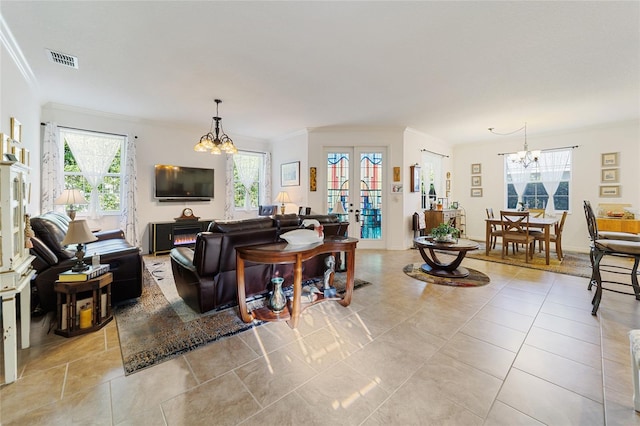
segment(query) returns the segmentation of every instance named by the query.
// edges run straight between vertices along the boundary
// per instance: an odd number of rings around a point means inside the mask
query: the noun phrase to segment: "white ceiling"
[[[529,135],[640,118],[640,2],[481,2],[414,2],[392,1],[323,2],[103,1],[0,1],[0,11],[32,70],[43,105],[48,102],[197,127],[207,131],[215,111],[214,97],[224,100],[219,109],[227,134],[272,139],[303,128],[329,126],[393,126],[410,127],[454,144],[491,139],[488,126],[507,133],[527,123]],[[74,70],[47,61],[46,48],[79,57],[79,69]]]

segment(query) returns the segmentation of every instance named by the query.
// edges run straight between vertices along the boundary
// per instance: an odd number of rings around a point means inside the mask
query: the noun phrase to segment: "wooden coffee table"
[[[476,250],[480,247],[476,242],[464,239],[458,239],[457,241],[444,243],[434,241],[431,237],[416,237],[414,241],[420,252],[422,257],[426,263],[421,266],[422,271],[431,275],[448,278],[463,278],[469,276],[469,271],[465,268],[461,267],[460,264],[468,251]],[[434,250],[438,250],[457,253],[456,259],[449,263],[445,263],[439,260]]]

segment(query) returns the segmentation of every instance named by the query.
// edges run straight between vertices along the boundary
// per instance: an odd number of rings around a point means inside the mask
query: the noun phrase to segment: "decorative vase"
[[[272,293],[269,299],[269,306],[271,310],[275,313],[279,313],[283,311],[286,305],[287,300],[283,290],[282,285],[285,279],[281,277],[275,277],[271,279],[273,286]]]

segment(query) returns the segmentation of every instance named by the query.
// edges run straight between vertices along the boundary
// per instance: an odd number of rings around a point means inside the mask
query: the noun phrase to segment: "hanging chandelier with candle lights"
[[[230,154],[234,154],[238,152],[231,138],[225,134],[221,124],[221,118],[218,111],[219,105],[222,101],[219,99],[215,99],[216,107],[216,115],[212,119],[211,127],[209,132],[201,137],[199,142],[194,147],[195,152],[209,152],[215,155],[219,155],[223,153]]]

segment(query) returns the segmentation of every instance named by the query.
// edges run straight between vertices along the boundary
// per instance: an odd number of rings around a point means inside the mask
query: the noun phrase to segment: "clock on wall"
[[[199,217],[194,216],[193,211],[191,208],[184,208],[180,217],[175,218],[175,220],[199,220]]]

